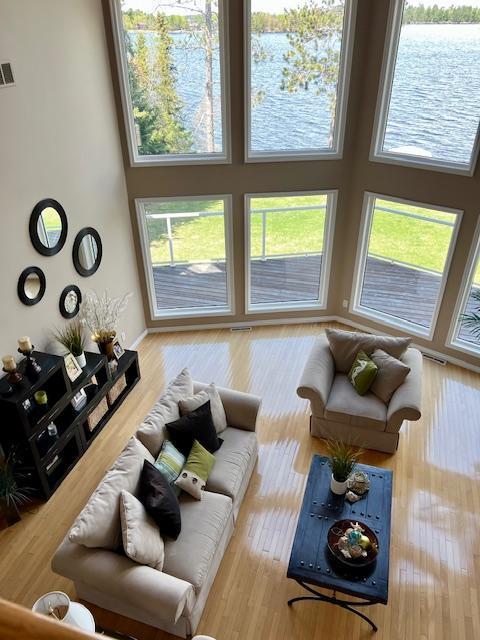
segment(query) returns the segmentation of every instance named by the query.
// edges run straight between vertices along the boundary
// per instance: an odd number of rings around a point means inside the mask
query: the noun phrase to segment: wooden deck
[[[381,260],[368,258],[361,301],[363,306],[414,322],[424,327],[430,326],[441,284],[439,276]],[[186,265],[153,267],[158,309],[223,306],[227,304],[227,286],[224,262],[207,265]],[[252,304],[262,304],[280,302],[314,301],[318,295],[322,256],[305,256],[279,259],[255,260],[252,264]],[[468,339],[469,333],[462,330],[461,336]]]

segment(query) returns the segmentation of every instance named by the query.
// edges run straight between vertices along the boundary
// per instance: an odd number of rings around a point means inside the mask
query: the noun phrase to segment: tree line
[[[480,8],[465,5],[456,7],[454,6],[443,8],[436,5],[426,7],[425,5],[413,6],[406,6],[404,13],[403,20],[404,24],[421,23],[480,23]]]

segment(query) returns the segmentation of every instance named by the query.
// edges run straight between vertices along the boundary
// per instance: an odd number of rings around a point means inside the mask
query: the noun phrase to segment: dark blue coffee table
[[[366,472],[370,479],[370,491],[359,501],[351,505],[343,496],[337,496],[329,490],[331,473],[326,457],[314,454],[307,482],[294,540],[287,574],[312,595],[295,597],[288,601],[289,605],[302,600],[317,600],[339,606],[356,614],[369,623],[376,632],[377,628],[372,620],[353,607],[363,607],[379,603],[388,604],[388,592],[392,488],[392,471],[366,465],[358,465],[357,470]],[[364,522],[376,533],[379,544],[379,553],[375,563],[364,569],[349,569],[333,557],[327,546],[327,535],[330,528],[335,522],[342,519]],[[312,587],[320,587],[334,592],[332,596],[322,594]],[[360,599],[356,601],[336,597],[337,592]]]

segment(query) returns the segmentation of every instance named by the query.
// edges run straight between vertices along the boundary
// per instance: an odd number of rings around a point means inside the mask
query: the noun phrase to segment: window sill
[[[226,317],[235,315],[234,310],[230,307],[207,307],[203,308],[192,308],[168,310],[161,313],[151,312],[151,320],[156,321],[168,319],[180,319],[191,318],[193,319],[207,317]]]
[[[264,313],[286,312],[291,311],[323,311],[327,308],[325,304],[302,301],[304,302],[293,303],[295,302],[287,303],[254,304],[247,304],[246,315],[250,315]]]
[[[473,166],[457,163],[446,163],[425,158],[409,156],[376,151],[371,154],[369,159],[373,162],[401,166],[418,169],[418,168],[426,170],[473,177],[475,169],[475,162]]]
[[[480,357],[480,346],[475,346],[465,341],[458,339],[457,339],[446,342],[446,348],[451,348],[476,357]]]
[[[336,160],[342,159],[343,153],[339,150],[314,150],[279,152],[254,152],[247,150],[245,156],[245,163],[258,163],[281,162],[321,161]]]
[[[231,164],[231,157],[223,154],[212,154],[210,155],[196,155],[169,157],[157,156],[147,156],[139,157],[137,156],[131,159],[130,165],[132,168],[161,166],[181,166],[204,165],[218,165]]]
[[[425,339],[431,341],[433,337],[434,327],[429,329],[423,328],[419,325],[396,319],[391,316],[377,312],[371,311],[363,307],[354,306],[349,309],[350,314],[356,315],[386,326],[401,330],[402,331]]]

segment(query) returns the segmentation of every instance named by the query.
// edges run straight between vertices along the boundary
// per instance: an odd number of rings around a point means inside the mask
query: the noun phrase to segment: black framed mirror
[[[67,319],[72,319],[79,313],[80,305],[82,301],[82,295],[80,289],[75,285],[69,285],[64,288],[60,296],[59,303],[59,309],[62,316]]]
[[[43,298],[46,288],[46,280],[44,272],[39,267],[32,266],[25,269],[21,274],[18,281],[17,290],[19,298],[24,305],[31,306],[36,304]]]
[[[85,277],[93,275],[99,267],[102,259],[102,242],[99,234],[94,228],[86,227],[81,230],[76,236],[73,247],[73,260],[75,268],[79,274]]]
[[[33,245],[38,252],[45,256],[52,256],[59,252],[63,247],[67,238],[68,228],[68,223],[65,211],[59,202],[50,198],[42,200],[35,205],[30,218],[29,229],[30,237]]]

